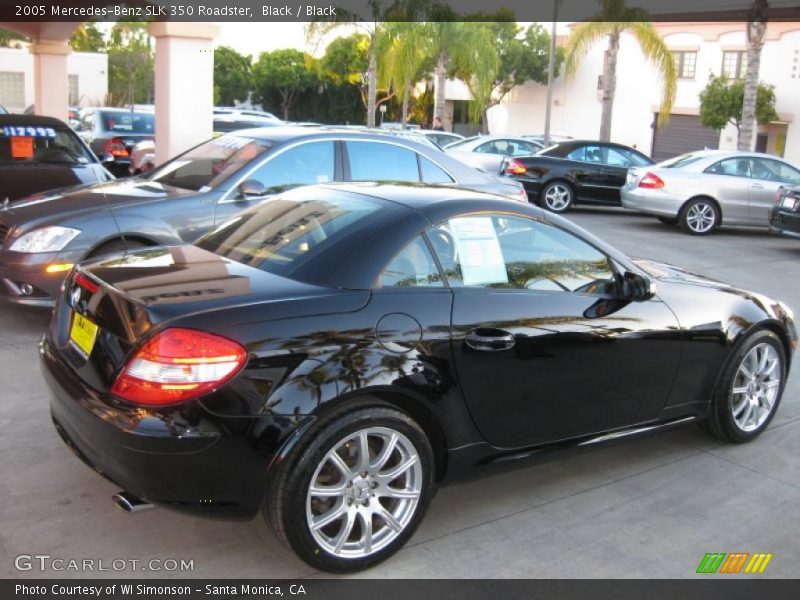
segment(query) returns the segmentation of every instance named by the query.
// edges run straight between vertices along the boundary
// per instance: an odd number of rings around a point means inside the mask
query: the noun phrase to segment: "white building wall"
[[[73,52],[67,56],[67,69],[69,75],[79,75],[79,92],[81,105],[103,105],[108,89],[108,58],[106,54],[86,53],[77,53]],[[5,106],[10,112],[22,112],[34,103],[34,81],[33,77],[34,63],[34,56],[26,49],[0,48],[0,72],[24,73],[24,105],[18,106]]]
[[[617,81],[611,133],[612,141],[634,146],[649,155],[652,146],[654,114],[660,104],[661,86],[654,68],[645,60],[633,38],[624,34],[621,40],[618,58]],[[550,133],[582,138],[596,139],[599,133],[601,107],[598,77],[602,72],[605,42],[594,46],[581,63],[574,77],[567,80],[563,73],[555,80]],[[784,157],[800,164],[800,23],[797,29],[782,32],[765,42],[760,66],[760,81],[775,86],[776,108],[782,121],[788,124],[785,137]],[[678,50],[697,50],[697,60],[694,79],[679,79],[672,113],[699,115],[699,94],[705,87],[711,74],[720,75],[724,51],[747,49],[743,24],[730,24],[729,30],[718,36],[709,35],[707,31],[668,33],[663,37],[669,47]],[[546,86],[529,82],[514,89],[500,104],[489,111],[489,128],[492,133],[527,134],[543,134],[546,96]],[[720,148],[736,148],[737,139],[735,126],[731,126],[721,131]],[[769,132],[768,151],[776,152],[781,126],[771,126],[765,130]]]

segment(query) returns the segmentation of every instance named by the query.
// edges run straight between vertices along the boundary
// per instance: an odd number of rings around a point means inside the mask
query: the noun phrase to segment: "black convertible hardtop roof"
[[[38,115],[16,114],[0,114],[0,126],[10,126],[8,125],[21,126],[47,127],[58,128],[69,128],[67,124],[60,120],[52,117]]]

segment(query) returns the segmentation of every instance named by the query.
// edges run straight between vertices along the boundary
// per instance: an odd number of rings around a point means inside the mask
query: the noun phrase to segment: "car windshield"
[[[153,114],[147,113],[140,113],[128,111],[110,111],[101,113],[104,130],[115,133],[153,134],[155,130],[155,119]]]
[[[0,163],[27,164],[59,164],[82,165],[94,162],[92,155],[81,143],[75,134],[70,129],[31,125],[10,125],[0,126]]]
[[[361,225],[364,220],[381,209],[378,202],[368,198],[340,197],[312,200],[305,196],[299,200],[283,197],[275,198],[257,208],[242,213],[227,223],[196,241],[195,245],[225,258],[275,274],[290,277],[297,269],[325,251],[329,247]]]
[[[195,191],[209,191],[269,150],[273,142],[266,140],[257,139],[229,134],[211,140],[196,147],[168,162],[148,176],[148,180],[179,188]]]

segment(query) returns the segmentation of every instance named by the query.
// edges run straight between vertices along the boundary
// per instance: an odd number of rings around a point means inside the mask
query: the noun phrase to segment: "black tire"
[[[770,331],[762,329],[751,334],[737,345],[722,370],[713,394],[708,418],[705,423],[705,429],[714,436],[727,442],[740,443],[748,442],[759,436],[768,426],[778,408],[785,385],[787,372],[784,346],[776,335]],[[776,395],[762,421],[754,428],[746,430],[740,425],[735,416],[736,409],[735,404],[747,406],[746,394],[733,394],[734,386],[737,382],[741,386],[743,376],[738,372],[745,359],[756,347],[763,348],[767,347],[771,348],[778,362],[776,368],[780,369]],[[758,400],[758,411],[763,404]],[[755,420],[752,425],[756,425]]]
[[[88,258],[92,258],[115,254],[142,248],[149,246],[146,243],[136,240],[117,238],[109,241],[99,246],[86,256]]]
[[[573,207],[575,200],[575,194],[574,190],[570,184],[562,180],[558,180],[547,183],[541,191],[539,197],[539,205],[546,210],[559,214],[567,212]]]
[[[693,235],[707,235],[714,232],[719,226],[721,220],[718,206],[714,201],[706,198],[698,198],[690,201],[685,204],[680,211],[678,220],[681,228],[684,232]]]
[[[320,418],[305,434],[270,478],[267,486],[262,513],[278,538],[311,567],[334,573],[345,573],[359,571],[378,564],[398,551],[413,534],[421,521],[435,492],[434,459],[431,445],[424,432],[407,414],[377,400],[373,402],[345,405]],[[403,529],[393,535],[388,544],[374,552],[361,556],[337,556],[315,539],[308,521],[307,506],[313,506],[307,495],[315,475],[328,464],[325,457],[351,435],[366,429],[384,428],[400,434],[413,445],[421,470],[421,488],[416,505]],[[359,520],[358,536],[365,539],[363,520]],[[372,506],[380,508],[387,501],[376,498]],[[382,529],[375,530],[375,517],[369,516],[376,536]],[[388,527],[388,521],[377,520],[380,527]],[[331,528],[341,523],[338,519],[331,522]],[[330,499],[334,511],[338,499]],[[337,530],[340,535],[344,530],[343,522]],[[350,484],[346,487],[352,491],[357,486]],[[345,510],[343,498],[340,507]],[[360,501],[353,510],[359,510]],[[350,540],[352,533],[344,538]]]
[[[678,224],[678,218],[670,217],[666,217],[660,216],[656,218],[663,224],[672,226]]]

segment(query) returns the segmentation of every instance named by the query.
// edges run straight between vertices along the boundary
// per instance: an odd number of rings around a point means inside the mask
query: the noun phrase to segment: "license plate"
[[[782,201],[782,207],[787,209],[794,210],[796,200],[794,199],[796,198],[788,197],[784,197]]]
[[[98,330],[98,326],[85,317],[76,312],[73,312],[73,317],[69,336],[71,344],[86,358],[91,354],[96,338]]]

